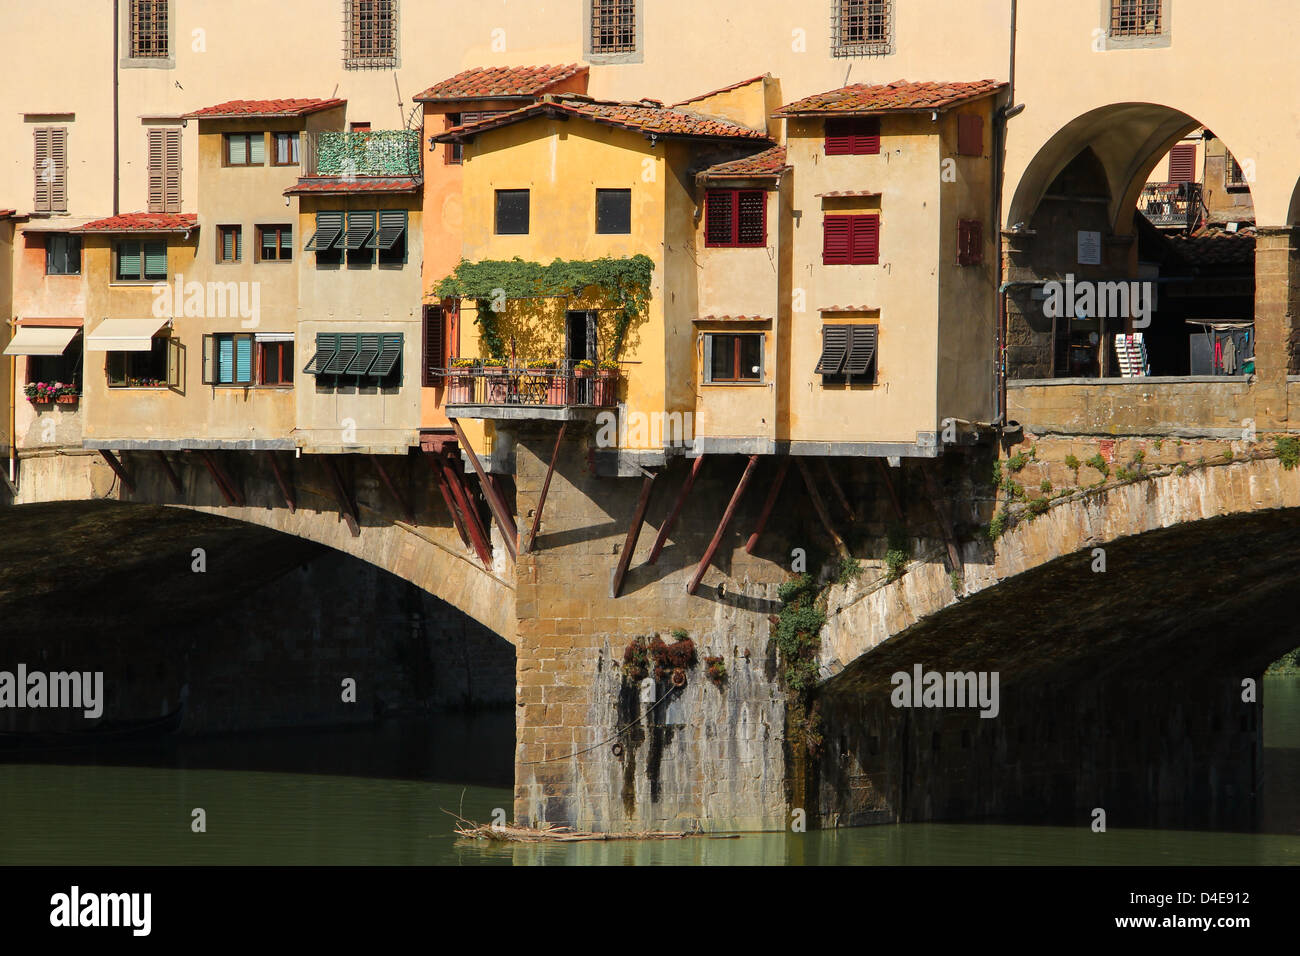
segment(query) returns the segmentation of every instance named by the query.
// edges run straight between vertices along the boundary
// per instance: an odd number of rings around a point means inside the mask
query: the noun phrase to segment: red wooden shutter
[[[880,150],[880,124],[878,118],[827,119],[826,130],[825,151],[827,155],[859,155],[878,154]]]
[[[147,131],[148,152],[147,157],[147,210],[152,213],[166,212],[164,195],[165,143],[166,131],[159,128],[152,128]]]
[[[850,262],[850,255],[853,233],[853,217],[840,215],[826,215],[824,221],[823,264],[846,264]]]
[[[983,156],[983,117],[978,115],[959,115],[958,120],[958,154],[966,156]]]
[[[978,265],[982,263],[983,243],[983,228],[981,220],[959,220],[958,227],[958,244],[957,265],[962,266]]]
[[[426,306],[424,312],[424,354],[423,383],[424,387],[435,387],[443,384],[442,375],[436,371],[446,367],[446,327],[444,310],[438,306]]]
[[[825,155],[846,155],[852,152],[854,138],[852,128],[843,120],[827,120],[825,124],[826,133],[825,142]]]
[[[736,237],[738,246],[763,246],[765,242],[766,208],[766,197],[763,191],[745,191],[737,194],[738,199],[737,228]]]
[[[852,224],[852,232],[851,253],[848,261],[855,264],[877,264],[879,260],[879,216],[875,214],[849,217]]]
[[[870,118],[855,122],[856,129],[853,138],[852,152],[857,155],[874,155],[880,153],[880,124],[878,119]]]
[[[1195,168],[1196,148],[1195,144],[1179,144],[1172,148],[1169,158],[1169,181],[1175,183],[1195,182]]]
[[[734,220],[734,201],[736,192],[728,190],[712,190],[707,193],[706,202],[706,246],[726,246],[733,245],[735,241]]]

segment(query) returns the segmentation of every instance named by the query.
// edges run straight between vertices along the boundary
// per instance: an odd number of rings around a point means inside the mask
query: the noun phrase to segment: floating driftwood
[[[482,840],[511,843],[570,842],[626,840],[673,840],[706,835],[701,833],[651,831],[596,833],[575,830],[566,826],[545,825],[539,828],[520,827],[495,824],[479,824],[444,809],[444,811],[456,819],[455,831],[461,839]]]

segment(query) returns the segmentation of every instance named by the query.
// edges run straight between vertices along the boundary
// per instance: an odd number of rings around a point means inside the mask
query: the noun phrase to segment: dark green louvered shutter
[[[319,375],[327,364],[332,360],[339,350],[339,335],[335,333],[316,333],[316,352],[303,371],[308,374]]]
[[[321,211],[316,214],[316,230],[305,247],[305,251],[315,251],[320,252],[333,249],[339,240],[343,230],[344,215],[343,211]]]
[[[827,375],[836,375],[843,374],[850,342],[850,327],[842,325],[829,325],[822,328],[823,347],[821,356],[814,374]]]
[[[380,353],[381,336],[377,333],[361,333],[360,338],[360,346],[355,356],[345,370],[345,374],[352,375],[366,375]]]
[[[322,369],[322,374],[342,374],[356,356],[359,350],[359,336],[355,334],[340,334],[338,351]]]
[[[401,358],[403,342],[403,333],[390,333],[382,335],[381,352],[370,370],[371,377],[383,379],[387,377],[397,365]]]
[[[347,220],[346,249],[350,251],[355,251],[365,248],[373,248],[372,238],[375,232],[375,212],[360,212],[354,211],[348,213]]]
[[[378,248],[382,251],[391,251],[398,242],[404,235],[408,227],[408,212],[404,210],[384,210],[379,212]]]

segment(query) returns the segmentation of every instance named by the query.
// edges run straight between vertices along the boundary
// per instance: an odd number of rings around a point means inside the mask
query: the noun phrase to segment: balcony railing
[[[335,131],[305,132],[300,136],[302,177],[420,177],[422,169],[421,135],[419,130]]]
[[[1139,203],[1139,209],[1154,226],[1165,228],[1187,228],[1195,225],[1198,219],[1201,202],[1201,185],[1197,183],[1147,183],[1143,188]]]
[[[615,405],[620,377],[618,372],[584,372],[570,367],[554,369],[488,368],[471,368],[438,370],[447,386],[447,405],[560,407],[571,406],[608,407]]]

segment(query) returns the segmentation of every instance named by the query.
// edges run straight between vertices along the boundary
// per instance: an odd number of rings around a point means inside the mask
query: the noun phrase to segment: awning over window
[[[293,342],[295,338],[295,334],[291,332],[257,332],[254,339],[259,342]]]
[[[92,352],[121,351],[150,351],[152,347],[152,338],[169,322],[168,318],[151,318],[149,319],[104,319],[87,337],[85,349]]]
[[[4,350],[4,355],[62,355],[81,329],[73,327],[45,327],[23,326],[18,328],[13,338]]]

